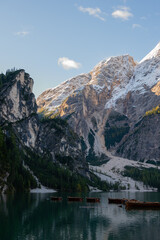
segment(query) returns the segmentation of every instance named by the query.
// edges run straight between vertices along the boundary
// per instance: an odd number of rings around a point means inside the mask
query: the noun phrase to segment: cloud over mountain
[[[58,65],[60,65],[65,69],[67,70],[72,69],[77,69],[81,67],[81,64],[77,62],[66,57],[62,57],[58,59]]]

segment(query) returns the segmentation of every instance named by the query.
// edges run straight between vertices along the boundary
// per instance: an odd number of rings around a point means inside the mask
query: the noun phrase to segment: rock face
[[[0,126],[5,130],[7,135],[7,127],[10,126],[13,130],[21,146],[21,148],[26,147],[30,149],[38,154],[42,156],[46,154],[51,157],[53,161],[58,161],[57,157],[69,156],[72,160],[71,164],[73,169],[85,174],[85,170],[87,167],[85,160],[84,155],[81,148],[81,139],[73,131],[69,126],[66,121],[59,119],[44,119],[38,116],[37,111],[37,106],[35,98],[32,92],[33,82],[32,78],[23,70],[19,70],[14,72],[10,72],[3,83],[0,87]]]
[[[133,73],[136,64],[131,56],[125,55],[126,56],[114,57],[101,62],[95,67],[91,73],[84,75],[79,76],[76,78],[69,80],[68,87],[66,87],[67,81],[58,88],[58,92],[61,88],[61,94],[56,96],[51,94],[53,94],[52,90],[43,93],[38,97],[37,102],[39,105],[39,109],[44,108],[48,111],[53,111],[53,115],[58,113],[60,117],[67,117],[69,123],[78,134],[83,137],[86,144],[88,153],[91,147],[93,148],[96,155],[100,156],[106,154],[106,150],[104,138],[104,129],[110,110],[106,108],[106,101],[110,99],[116,88],[124,88],[128,82]],[[87,80],[83,86],[76,85],[73,83],[83,76]],[[55,101],[55,97],[59,99],[60,96],[64,98],[60,100],[62,101],[60,107],[54,106]],[[89,137],[90,139],[90,131],[94,132],[94,140],[93,147],[90,144]],[[50,105],[44,104],[45,98],[50,99]],[[65,83],[64,95],[63,92],[63,87]],[[76,86],[76,88],[73,92],[73,86]],[[67,96],[67,98],[65,94],[68,88]],[[57,92],[55,87],[54,92]]]
[[[36,112],[37,108],[37,107],[34,94],[32,93],[33,83],[33,79],[23,70],[18,70],[18,71],[9,74],[8,81],[6,81],[1,90],[0,99],[0,120],[2,121],[15,122],[22,119],[29,117],[31,114]]]
[[[129,159],[134,159],[143,162],[151,163],[153,164],[160,163],[160,157],[159,159],[160,153],[160,115],[158,114],[154,114],[152,115],[143,117],[142,120],[137,123],[127,137],[127,138],[122,141],[120,145],[117,149],[117,155],[124,157],[124,156]]]
[[[57,161],[59,158],[68,156],[69,157],[71,161],[69,164],[71,166],[72,170],[77,171],[85,175],[85,170],[87,170],[87,167],[81,145],[81,141],[77,134],[73,132],[71,128],[68,124],[68,123],[60,119],[54,119],[50,120],[44,120],[40,125],[38,136],[36,142],[36,148],[37,152],[45,153],[49,152],[51,154],[54,161]]]
[[[155,130],[154,125],[154,118],[152,119],[154,131],[148,131],[149,122],[145,126],[139,136],[134,134],[136,125],[143,117],[146,111],[150,110],[160,104],[160,42],[140,63],[136,63],[131,56],[127,55],[116,57],[112,57],[99,63],[90,73],[81,75],[67,81],[55,88],[46,91],[39,96],[37,100],[39,110],[52,116],[56,114],[63,118],[65,117],[70,125],[78,135],[82,136],[87,147],[87,155],[91,152],[100,158],[105,155],[110,151],[117,152],[115,153],[126,157],[130,154],[130,159],[147,161],[152,157],[150,153],[147,160],[145,156],[149,151],[153,144],[152,140],[153,136],[152,134]],[[160,147],[159,136],[157,132],[155,141],[153,146]],[[154,159],[158,160],[158,150],[155,149]],[[145,145],[147,136],[150,140]],[[136,144],[140,147],[136,149],[137,154],[135,154]],[[159,123],[159,117],[155,124]],[[135,141],[134,136],[136,137],[138,142]]]

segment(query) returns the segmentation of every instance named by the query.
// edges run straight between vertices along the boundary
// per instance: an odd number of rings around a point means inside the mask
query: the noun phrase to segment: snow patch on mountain
[[[33,193],[55,193],[56,191],[52,189],[47,188],[42,185],[41,186],[40,188],[31,189],[30,192]]]
[[[53,111],[60,106],[65,99],[72,94],[76,94],[83,90],[86,85],[92,86],[95,91],[99,94],[106,88],[107,91],[109,91],[116,88],[118,85],[120,89],[124,88],[130,79],[133,74],[136,63],[134,62],[133,58],[128,55],[122,55],[124,56],[111,57],[102,61],[94,67],[90,73],[86,74],[82,74],[76,77],[70,79],[61,84],[54,88],[47,90],[40,95],[37,99],[37,104],[45,109],[49,111]]]
[[[94,89],[97,93],[99,93],[104,89],[105,85],[101,86],[97,85],[92,85]]]
[[[137,94],[144,94],[160,81],[160,41],[155,48],[139,63],[136,63],[130,55],[124,55],[115,57],[111,57],[102,61],[96,65],[90,73],[86,74],[82,74],[76,77],[70,79],[61,84],[55,88],[49,89],[44,92],[38,97],[37,102],[39,109],[41,108],[51,112],[52,111],[56,111],[65,99],[66,99],[73,94],[78,94],[82,92],[87,85],[91,85],[98,95],[105,90],[106,94],[106,102],[104,109],[115,108],[118,101],[125,98],[129,92],[134,92]]]
[[[65,99],[69,96],[74,92],[82,90],[85,85],[89,82],[91,78],[90,74],[82,74],[74,78],[72,78],[64,82],[56,87],[47,90],[40,95],[37,99],[37,103],[38,105],[42,105],[44,109],[49,110],[47,111],[52,111],[59,107]]]
[[[154,49],[150,52],[149,51],[149,55],[148,53],[140,62],[141,63],[147,60],[154,58],[158,56],[160,56],[160,42],[159,42]]]
[[[124,99],[126,95],[130,92],[136,92],[139,94],[143,94],[149,89],[150,89],[160,81],[160,55],[151,59],[147,61],[141,61],[141,63],[137,64],[135,67],[133,75],[127,84],[121,84],[115,87],[112,92],[112,96],[109,101],[106,102],[105,109],[110,108],[115,108],[116,106],[116,102],[120,99]]]
[[[90,170],[104,181],[106,181],[113,184],[117,182],[119,182],[121,185],[126,187],[126,190],[133,191],[156,191],[157,189],[151,187],[145,186],[142,182],[133,180],[129,177],[126,177],[122,175],[123,172],[125,168],[125,166],[129,166],[139,168],[141,167],[146,168],[157,168],[157,166],[150,164],[138,162],[132,160],[124,159],[126,158],[117,157],[110,154],[112,153],[108,153],[110,158],[110,159],[107,163],[100,166],[89,166]],[[159,169],[160,169],[160,167],[158,167]]]
[[[101,86],[105,84],[107,87],[108,85],[110,86],[114,84],[112,83],[119,84],[120,79],[122,81],[121,84],[126,84],[132,75],[133,71],[134,71],[134,67],[136,64],[131,56],[127,55],[121,55],[123,56],[111,57],[108,59],[102,61],[97,65],[94,68],[91,72],[92,78],[90,82],[89,83],[90,85],[94,85],[93,84]]]

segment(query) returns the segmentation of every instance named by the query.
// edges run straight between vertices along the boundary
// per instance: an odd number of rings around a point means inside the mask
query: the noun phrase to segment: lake
[[[71,203],[67,202],[66,198],[72,194],[59,194],[55,193],[39,194],[34,193],[30,194],[4,196],[0,196],[0,240],[115,240],[160,240],[160,211],[154,210],[138,210],[126,211],[124,207],[120,208],[118,205],[108,204],[108,197],[121,198],[133,198],[146,201],[160,201],[160,193],[152,192],[111,192],[107,193],[89,193],[88,196],[101,198],[101,202],[94,204],[84,202],[80,203],[75,202]],[[49,197],[54,195],[55,196],[63,196],[63,202],[52,202]],[[79,196],[85,197],[83,194]]]

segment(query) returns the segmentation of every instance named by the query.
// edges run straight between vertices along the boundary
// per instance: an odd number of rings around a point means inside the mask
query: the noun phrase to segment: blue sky
[[[100,61],[107,57],[120,55],[128,53],[138,61],[142,59],[160,40],[160,0],[70,0],[0,0],[0,72],[4,72],[8,69],[13,67],[25,69],[31,76],[34,80],[34,92],[36,97],[45,90],[56,86],[67,79],[82,73],[88,72]]]

